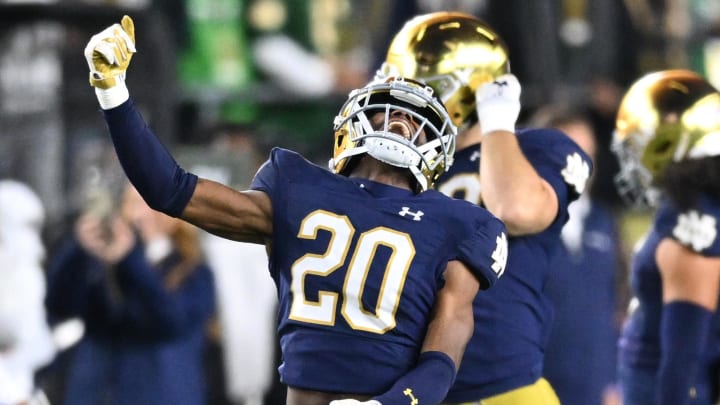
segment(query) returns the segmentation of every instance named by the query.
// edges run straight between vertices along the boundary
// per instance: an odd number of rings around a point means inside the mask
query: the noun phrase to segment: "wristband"
[[[100,106],[104,110],[108,110],[119,106],[129,99],[129,91],[123,80],[116,78],[117,85],[107,89],[102,89],[95,86],[95,93]]]
[[[413,403],[428,404],[438,404],[443,401],[454,381],[456,373],[454,361],[447,354],[438,351],[429,351],[421,354],[415,367],[397,381],[389,391],[372,399],[384,404],[409,404]]]
[[[515,120],[506,120],[490,119],[486,118],[484,119],[480,119],[481,133],[482,136],[485,136],[492,132],[497,131],[507,131],[515,134]]]
[[[478,117],[481,133],[484,136],[494,131],[507,131],[515,134],[516,124],[521,108],[520,101],[498,96],[494,98],[480,101],[477,108]]]
[[[691,391],[698,376],[699,367],[711,327],[712,313],[708,310],[694,303],[676,301],[664,305],[663,309],[660,334],[661,346],[661,360],[656,387],[657,405],[678,405],[691,403]]]

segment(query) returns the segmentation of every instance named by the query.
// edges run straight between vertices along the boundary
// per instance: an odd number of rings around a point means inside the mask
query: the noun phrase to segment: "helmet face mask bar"
[[[656,206],[660,198],[660,190],[654,185],[652,173],[643,165],[640,158],[642,150],[645,146],[640,146],[628,139],[621,141],[618,138],[617,132],[615,132],[613,138],[611,149],[616,156],[620,165],[620,169],[614,178],[614,182],[619,195],[626,204],[639,208],[644,207],[652,207]]]
[[[334,121],[335,144],[333,157],[329,163],[330,169],[336,173],[347,175],[352,166],[351,161],[357,159],[358,155],[367,154],[376,159],[392,166],[409,169],[420,191],[431,187],[435,180],[451,166],[455,148],[456,127],[452,123],[444,107],[431,88],[416,82],[396,77],[391,77],[381,81],[374,81],[363,88],[352,91]],[[392,114],[402,113],[418,126],[409,133],[399,133],[391,123]]]
[[[668,165],[672,162],[720,155],[720,93],[700,76],[693,72],[685,70],[667,70],[646,75],[634,83],[625,94],[618,110],[616,129],[613,135],[612,150],[618,159],[620,169],[614,180],[618,191],[625,202],[636,207],[656,207],[662,195],[658,186]]]
[[[418,16],[408,21],[394,37],[388,50],[385,62],[375,77],[401,76],[421,81],[432,87],[445,105],[456,126],[460,126],[475,123],[475,91],[481,85],[509,72],[508,50],[501,38],[486,24],[474,16],[458,12],[436,12]]]

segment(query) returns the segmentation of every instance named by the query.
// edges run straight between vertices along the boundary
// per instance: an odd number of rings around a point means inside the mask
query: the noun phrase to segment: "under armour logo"
[[[414,221],[420,221],[422,216],[424,215],[424,212],[420,211],[415,212],[411,212],[409,207],[402,207],[402,209],[398,214],[404,217],[406,215],[410,215],[412,216]]]
[[[507,86],[509,85],[507,81],[508,80],[504,80],[498,81],[500,80],[495,80],[493,83],[498,86]]]
[[[410,405],[417,405],[419,404],[419,400],[416,398],[414,396],[411,388],[406,388],[403,392],[404,395],[409,397],[411,401],[410,400]]]
[[[475,161],[479,159],[480,159],[481,155],[480,151],[477,150],[473,152],[469,159],[469,160],[474,162]]]

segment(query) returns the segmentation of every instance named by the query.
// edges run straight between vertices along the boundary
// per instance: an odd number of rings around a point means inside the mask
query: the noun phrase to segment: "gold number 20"
[[[343,317],[353,329],[382,334],[396,326],[395,317],[409,267],[416,253],[414,245],[408,234],[384,227],[377,227],[362,233],[359,237],[352,253],[350,251],[355,230],[348,217],[321,210],[317,210],[308,215],[301,224],[298,237],[304,239],[316,239],[319,230],[325,230],[332,234],[326,251],[322,254],[306,254],[294,262],[291,271],[292,275],[291,288],[293,298],[289,318],[298,321],[331,326],[335,324],[335,316],[338,303],[338,293],[329,291],[317,291],[317,301],[309,301],[305,294],[305,281],[308,276],[327,277],[350,260],[347,269],[342,290],[341,313]],[[371,264],[379,246],[389,248],[392,252],[386,266],[375,308],[365,308],[361,302]]]

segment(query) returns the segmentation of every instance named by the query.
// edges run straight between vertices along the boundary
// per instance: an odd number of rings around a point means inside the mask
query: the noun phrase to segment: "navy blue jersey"
[[[505,274],[493,289],[477,296],[474,303],[475,321],[475,332],[467,347],[457,378],[447,398],[449,402],[473,401],[535,382],[541,376],[544,348],[550,329],[552,317],[551,304],[544,293],[545,285],[552,270],[550,263],[560,244],[561,229],[568,219],[567,206],[579,196],[592,166],[590,159],[573,141],[560,131],[548,129],[529,129],[517,132],[518,142],[525,156],[535,169],[554,189],[559,203],[558,215],[550,226],[543,232],[533,235],[509,238],[509,255]],[[473,145],[456,153],[454,165],[436,182],[436,189],[446,194],[482,205],[479,173],[480,157],[480,145]]]
[[[660,345],[660,326],[663,306],[661,277],[655,258],[655,253],[660,242],[666,238],[671,238],[705,257],[720,257],[720,202],[704,197],[691,209],[680,211],[668,203],[663,204],[656,213],[651,230],[639,244],[631,263],[631,287],[633,294],[633,308],[624,327],[620,341],[620,360],[625,367],[658,368],[661,356]],[[700,365],[699,380],[693,386],[699,391],[704,391],[717,382],[717,374],[710,372],[720,362],[720,311],[716,311],[713,319],[712,334],[702,358],[705,363]],[[690,272],[694,269],[686,268]]]
[[[277,286],[279,298],[279,331],[283,360],[280,370],[282,382],[296,388],[334,392],[377,394],[389,389],[394,381],[413,367],[420,350],[438,291],[444,285],[443,274],[449,260],[461,260],[475,273],[484,288],[493,285],[503,270],[507,253],[504,224],[487,211],[461,200],[452,199],[432,190],[419,194],[367,180],[340,176],[314,165],[295,153],[276,148],[255,176],[251,188],[265,192],[271,197],[273,212],[273,238],[269,259],[271,275]]]

